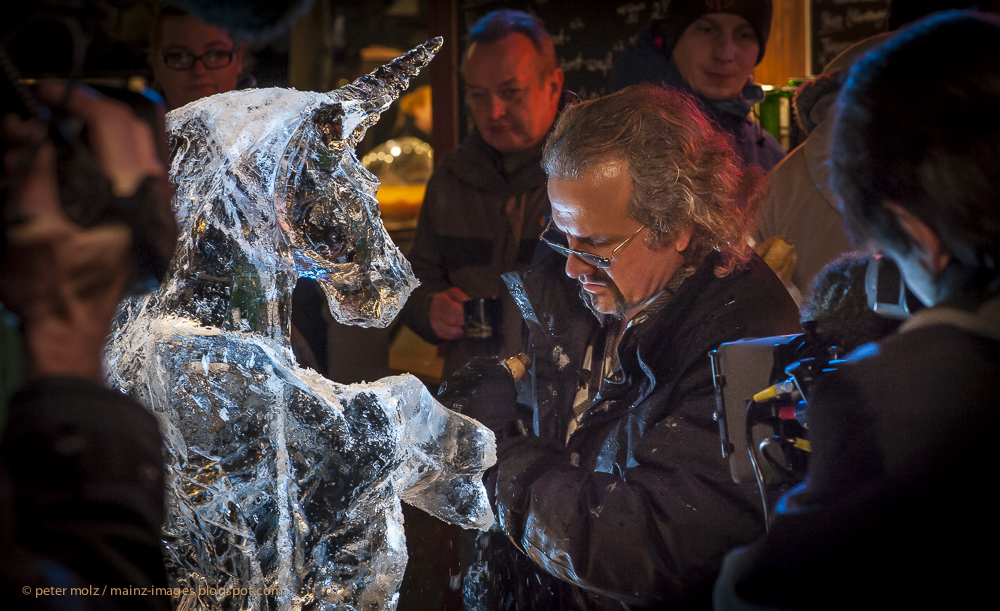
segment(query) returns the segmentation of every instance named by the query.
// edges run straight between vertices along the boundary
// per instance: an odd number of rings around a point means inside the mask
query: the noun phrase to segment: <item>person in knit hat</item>
[[[758,47],[758,52],[754,58],[754,65],[758,65],[764,56],[771,26],[772,6],[771,0],[672,0],[668,5],[664,17],[651,23],[651,29],[654,36],[659,38],[658,46],[669,56],[687,30],[700,19],[707,16],[709,20],[718,19],[720,15],[731,15],[741,18],[754,33]]]
[[[745,164],[768,170],[784,157],[784,151],[773,137],[748,118],[752,105],[763,99],[763,90],[752,81],[752,70],[763,59],[770,30],[772,0],[670,0],[662,19],[653,20],[634,45],[617,56],[610,76],[608,89],[615,91],[632,84],[647,82],[664,85],[694,95],[705,113],[724,131],[730,135],[737,154]]]

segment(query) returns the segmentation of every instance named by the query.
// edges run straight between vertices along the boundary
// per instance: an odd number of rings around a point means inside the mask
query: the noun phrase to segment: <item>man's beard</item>
[[[603,311],[597,308],[597,296],[590,292],[584,289],[582,283],[580,286],[580,292],[581,298],[586,306],[597,319],[603,322],[608,318],[619,319],[623,319],[629,308],[629,304],[627,304],[625,298],[613,281],[606,277],[601,279],[602,284],[610,291],[614,306],[613,311]]]

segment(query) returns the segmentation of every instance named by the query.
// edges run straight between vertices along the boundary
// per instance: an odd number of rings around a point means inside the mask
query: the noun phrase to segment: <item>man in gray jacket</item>
[[[536,18],[518,11],[502,10],[488,14],[472,28],[462,68],[469,106],[477,129],[462,142],[458,150],[444,158],[429,182],[409,260],[422,285],[412,294],[403,312],[403,321],[428,342],[447,342],[445,376],[473,357],[516,353],[520,338],[520,318],[500,279],[501,274],[529,264],[549,206],[545,190],[545,175],[540,166],[542,142],[556,118],[563,82],[551,39]],[[466,338],[463,329],[463,304],[467,299],[500,298],[500,328],[488,339]]]

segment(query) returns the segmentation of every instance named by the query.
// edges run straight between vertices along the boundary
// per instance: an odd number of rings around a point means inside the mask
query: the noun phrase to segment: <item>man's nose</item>
[[[503,116],[506,111],[506,106],[503,100],[499,96],[491,95],[490,98],[490,118],[495,120]]]
[[[565,268],[565,272],[570,278],[578,279],[597,272],[598,268],[575,254],[568,254]]]
[[[717,58],[724,61],[730,61],[735,57],[736,47],[736,43],[732,35],[722,35],[714,42],[714,53]]]

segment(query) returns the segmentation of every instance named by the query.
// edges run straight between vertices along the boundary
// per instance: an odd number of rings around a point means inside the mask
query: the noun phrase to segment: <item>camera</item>
[[[78,81],[87,49],[100,29],[98,25],[112,14],[111,6],[101,2],[82,0],[44,0],[13,7],[11,17],[0,30],[0,114],[17,113],[24,119],[35,118],[45,124],[48,139],[55,147],[59,197],[67,217],[79,225],[87,228],[106,223],[121,223],[131,228],[134,259],[131,294],[144,293],[157,286],[164,276],[172,251],[166,252],[164,245],[172,244],[176,228],[171,214],[161,202],[160,186],[152,179],[147,179],[132,196],[116,197],[89,146],[87,130],[81,118],[69,115],[56,106],[49,108],[40,103],[18,64],[22,64],[32,76],[53,75]],[[127,104],[138,116],[149,124],[155,137],[163,139],[162,109],[157,102],[140,93],[114,87],[91,86],[102,94]],[[22,221],[14,204],[19,172],[5,169],[0,172],[0,198],[3,216],[0,237],[0,257],[6,256],[6,237],[9,229]]]
[[[165,275],[176,239],[175,221],[166,199],[165,186],[160,179],[147,178],[131,196],[117,197],[90,146],[87,125],[80,117],[72,116],[57,103],[47,107],[37,99],[33,85],[37,78],[57,77],[72,83],[80,80],[87,50],[93,41],[102,42],[100,26],[112,13],[109,5],[99,0],[41,0],[29,3],[17,3],[5,8],[5,18],[0,24],[0,115],[17,114],[23,119],[33,119],[44,127],[44,139],[33,148],[19,142],[16,155],[8,155],[9,141],[0,139],[0,154],[6,162],[0,168],[0,262],[17,270],[23,263],[9,259],[7,238],[10,230],[27,221],[20,212],[22,182],[42,144],[52,143],[55,154],[55,170],[59,200],[68,219],[85,228],[111,223],[128,226],[131,236],[130,294],[140,294],[155,288]],[[20,386],[25,364],[21,319],[0,305],[0,406]],[[121,88],[91,86],[105,96],[123,102],[151,126],[153,137],[162,141],[159,148],[161,159],[165,150],[162,106],[144,95]]]
[[[783,489],[802,481],[806,475],[810,450],[808,431],[809,407],[817,381],[836,369],[845,353],[858,345],[881,338],[920,307],[917,299],[907,290],[897,266],[887,257],[854,255],[839,260],[823,271],[834,280],[816,284],[824,294],[814,294],[814,300],[824,302],[824,307],[812,308],[813,319],[803,324],[804,332],[799,334],[748,339],[724,343],[709,353],[716,400],[715,419],[718,423],[722,456],[729,462],[731,478],[737,483],[756,482],[765,500],[769,489]],[[846,337],[852,337],[852,345],[845,342]]]
[[[710,353],[716,400],[715,418],[719,428],[722,455],[729,461],[731,478],[738,483],[753,481],[766,486],[794,484],[805,477],[809,449],[808,434],[808,401],[815,381],[839,363],[840,351],[834,346],[825,346],[811,330],[800,334],[747,339],[724,343]]]

